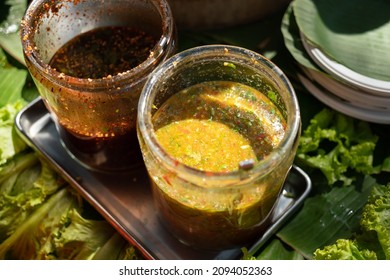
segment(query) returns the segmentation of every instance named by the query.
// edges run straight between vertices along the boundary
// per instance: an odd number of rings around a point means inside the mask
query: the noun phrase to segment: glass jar
[[[141,94],[138,110],[138,136],[146,167],[151,179],[153,194],[161,220],[168,230],[182,242],[197,249],[210,250],[220,250],[244,246],[260,237],[268,225],[267,221],[281,191],[286,177],[292,165],[299,140],[301,123],[298,102],[293,88],[287,78],[277,66],[259,54],[243,48],[224,45],[208,45],[187,50],[177,54],[156,68],[147,81]],[[197,168],[173,154],[157,135],[164,126],[200,122],[225,124],[234,131],[242,133],[254,149],[255,157],[240,161],[237,168],[232,170]],[[206,165],[229,156],[231,138],[225,138],[219,132],[215,133],[211,129],[196,135],[204,136],[205,146],[210,144],[209,140],[221,139],[216,149],[217,154],[205,160]],[[178,147],[188,150],[192,138],[187,138]],[[198,130],[189,125],[180,128],[191,135]],[[172,142],[177,135],[171,131],[167,141]],[[218,92],[221,87],[229,93]],[[184,92],[181,102],[177,96]],[[205,90],[211,85],[211,90],[205,94]],[[248,148],[245,144],[237,149]],[[207,99],[206,105],[200,101]],[[200,85],[200,90],[194,91]],[[166,116],[161,120],[160,115]],[[202,107],[202,113],[198,110]]]
[[[45,104],[54,120],[64,147],[74,158],[90,169],[102,171],[121,171],[143,163],[136,134],[136,124],[137,108],[140,92],[148,76],[154,68],[175,52],[176,31],[170,8],[165,0],[121,0],[103,0],[93,1],[89,0],[69,1],[36,0],[31,3],[26,12],[21,25],[21,36],[26,64]],[[51,60],[61,47],[78,36],[105,27],[128,27],[153,37],[156,43],[151,47],[148,56],[136,66],[121,72],[100,77],[83,77],[67,74],[50,66]],[[80,66],[90,62],[87,55],[81,55]]]

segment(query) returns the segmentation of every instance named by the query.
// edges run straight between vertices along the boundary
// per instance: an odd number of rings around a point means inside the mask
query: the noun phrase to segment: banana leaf
[[[10,54],[20,63],[24,64],[24,60],[22,52],[22,47],[20,41],[19,28],[21,19],[26,9],[27,5],[27,0],[6,0],[2,3],[0,3],[0,46]]]
[[[27,4],[27,0],[5,0],[0,3],[0,32],[8,34],[9,33],[16,33],[19,28],[20,21],[25,11]]]
[[[307,68],[318,71],[321,71],[315,63],[311,59],[307,53],[303,45],[300,37],[300,33],[299,28],[296,21],[292,3],[288,7],[283,17],[281,25],[281,30],[284,39],[284,43],[286,47],[290,53],[299,64]]]
[[[390,81],[390,1],[382,0],[352,0],[348,1],[330,0],[295,0],[293,3],[294,12],[298,26],[300,30],[310,42],[319,48],[329,57],[356,72],[369,77],[385,81]]]
[[[19,34],[19,32],[15,33],[7,34],[0,33],[0,47],[1,47],[10,55],[23,65],[25,64],[21,42]]]
[[[303,260],[303,256],[299,253],[297,251],[293,250],[279,239],[277,238],[273,238],[269,243],[255,258],[259,260]]]
[[[348,239],[355,233],[359,231],[361,214],[363,208],[366,203],[372,188],[377,181],[373,178],[367,175],[362,181],[346,187],[335,187],[330,192],[308,198],[305,202],[303,207],[291,221],[276,234],[284,242],[293,248],[301,254],[307,259],[311,259],[314,252],[317,248],[321,248],[327,245],[332,244],[337,240],[343,238]]]
[[[19,69],[7,63],[7,59],[4,52],[0,48],[0,107],[4,106],[7,104],[13,103],[20,99],[22,95],[22,93],[28,72],[24,69]]]

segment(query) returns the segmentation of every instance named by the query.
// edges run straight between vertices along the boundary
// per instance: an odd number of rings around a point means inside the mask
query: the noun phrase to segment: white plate
[[[297,76],[300,81],[306,88],[309,92],[319,100],[328,106],[344,114],[361,120],[370,122],[375,123],[386,124],[390,124],[390,113],[388,112],[360,108],[337,96],[323,88],[319,86],[314,84],[309,78],[302,74],[298,73]]]
[[[310,78],[315,81],[325,89],[343,99],[348,101],[352,104],[358,107],[363,108],[374,110],[383,111],[390,113],[390,97],[385,97],[376,95],[368,94],[367,93],[351,87],[339,81],[333,77],[321,72],[301,66],[301,68],[306,75]]]
[[[318,47],[311,45],[302,32],[301,33],[301,37],[303,45],[305,49],[308,54],[314,61],[323,70],[329,74],[353,86],[357,87],[363,91],[382,96],[390,97],[390,82],[376,79],[360,74],[335,61],[331,59],[322,52]]]

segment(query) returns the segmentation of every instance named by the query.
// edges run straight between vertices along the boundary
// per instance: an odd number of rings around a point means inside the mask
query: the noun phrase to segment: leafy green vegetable
[[[338,239],[335,244],[329,245],[325,247],[321,250],[316,250],[314,254],[314,259],[319,260],[377,260],[375,253],[369,250],[360,248],[356,240],[342,239]]]
[[[58,176],[45,165],[41,165],[35,154],[29,150],[27,144],[17,135],[14,125],[14,119],[18,111],[25,105],[25,101],[20,98],[20,90],[1,95],[2,97],[7,96],[12,100],[17,100],[13,103],[9,103],[0,108],[0,242],[9,237],[24,220],[41,204],[46,200],[46,197],[55,192],[59,186],[56,181],[53,185],[53,180],[57,180]],[[7,61],[3,60],[3,66],[8,67]]]
[[[373,165],[373,155],[378,137],[373,134],[368,123],[351,118],[330,109],[324,109],[315,116],[302,134],[297,152],[296,159],[297,164],[303,166],[308,172],[310,169],[319,169],[326,176],[327,180],[330,185],[340,182],[345,186],[349,185],[356,180],[356,172],[364,174],[372,174],[377,172]]]
[[[111,237],[96,253],[93,257],[94,260],[120,260],[118,259],[127,260],[133,260],[140,259],[139,253],[135,249],[135,248],[128,243],[125,239],[116,232]]]
[[[63,215],[57,231],[53,231],[50,237],[43,248],[39,252],[37,258],[42,259],[91,259],[99,248],[103,246],[116,231],[104,220],[92,220],[83,218],[79,212],[78,207],[73,207],[64,215]]]
[[[82,216],[84,202],[79,195],[74,193],[61,177],[42,160],[39,160],[33,152],[27,151],[17,154],[0,168],[0,259],[91,259],[99,252],[99,259],[123,258],[130,259],[140,258],[135,249],[121,237],[117,237],[121,243],[121,247],[117,248],[118,243],[109,242],[116,231],[104,219],[87,219]],[[104,246],[105,250],[100,251]]]
[[[19,138],[14,129],[14,119],[17,113],[25,104],[24,102],[20,100],[12,104],[8,104],[0,108],[0,170],[2,169],[1,165],[5,163],[9,159],[18,153],[26,149],[27,147],[26,143]]]
[[[0,259],[93,259],[97,253],[99,259],[115,259],[119,258],[132,259],[139,258],[135,249],[121,237],[117,236],[114,240],[113,236],[117,234],[114,229],[105,220],[99,219],[94,220],[85,218],[81,215],[82,211],[83,200],[68,188],[60,188],[24,219],[22,223],[19,223],[13,232],[0,245]],[[44,181],[47,186],[46,179],[48,174],[41,176],[36,182],[40,187]],[[117,247],[118,243],[122,246]]]
[[[374,189],[369,199],[367,204],[364,209],[361,221],[361,225],[364,231],[375,231],[379,242],[382,248],[386,258],[390,260],[390,183],[385,186],[383,185],[377,185]]]
[[[65,188],[56,193],[45,203],[30,215],[28,217],[16,230],[12,235],[0,244],[0,259],[35,259],[44,242],[56,232],[56,228],[60,225],[60,221],[66,216],[73,203],[75,202],[70,192],[68,192]]]
[[[19,155],[10,161],[7,162],[7,164],[0,167],[0,242],[1,242],[15,231],[18,225],[25,220],[28,215],[32,212],[37,203],[30,200],[30,195],[32,195],[37,191],[31,188],[39,173],[36,167],[37,159],[31,152],[27,154]]]

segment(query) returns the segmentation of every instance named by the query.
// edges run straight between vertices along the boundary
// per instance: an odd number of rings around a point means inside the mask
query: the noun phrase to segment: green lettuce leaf
[[[375,253],[367,249],[362,249],[356,240],[342,239],[338,239],[335,244],[329,245],[325,247],[314,252],[314,259],[319,260],[376,260],[377,258]]]
[[[390,259],[390,183],[386,185],[377,185],[369,198],[368,202],[363,211],[361,222],[362,230],[369,231],[375,231],[379,242],[381,246],[386,259]]]
[[[8,104],[0,108],[0,168],[1,170],[1,165],[18,153],[26,149],[27,145],[17,134],[14,127],[14,119],[19,110],[22,109],[26,102],[19,100],[12,104]]]
[[[297,152],[296,159],[297,164],[301,166],[308,172],[312,169],[319,169],[325,176],[329,184],[332,185],[338,182],[345,186],[349,185],[356,180],[356,173],[371,174],[378,172],[373,165],[373,156],[378,137],[373,134],[368,123],[351,118],[335,111],[325,108],[312,118],[310,123],[302,134]]]
[[[66,217],[70,209],[75,206],[75,200],[73,195],[65,189],[61,189],[52,196],[40,207],[30,215],[28,217],[22,224],[18,226],[14,233],[0,244],[0,259],[35,259],[38,252],[45,243],[46,240],[50,239],[53,234],[57,233],[57,229],[61,224],[61,220]]]
[[[96,253],[110,238],[116,231],[109,225],[107,221],[103,220],[98,220],[86,219],[82,217],[77,207],[74,207],[69,209],[68,213],[62,217],[58,230],[52,234],[45,244],[39,251],[36,258],[41,259],[76,259],[80,260],[85,259],[92,259]]]
[[[56,173],[44,163],[40,164],[39,160],[33,152],[30,151],[26,153],[21,153],[13,158],[0,168],[0,243],[12,235],[23,222],[54,193],[64,184],[64,180]]]
[[[133,260],[142,259],[137,250],[128,242],[116,231],[107,242],[103,246],[99,248],[93,256],[92,260]]]

